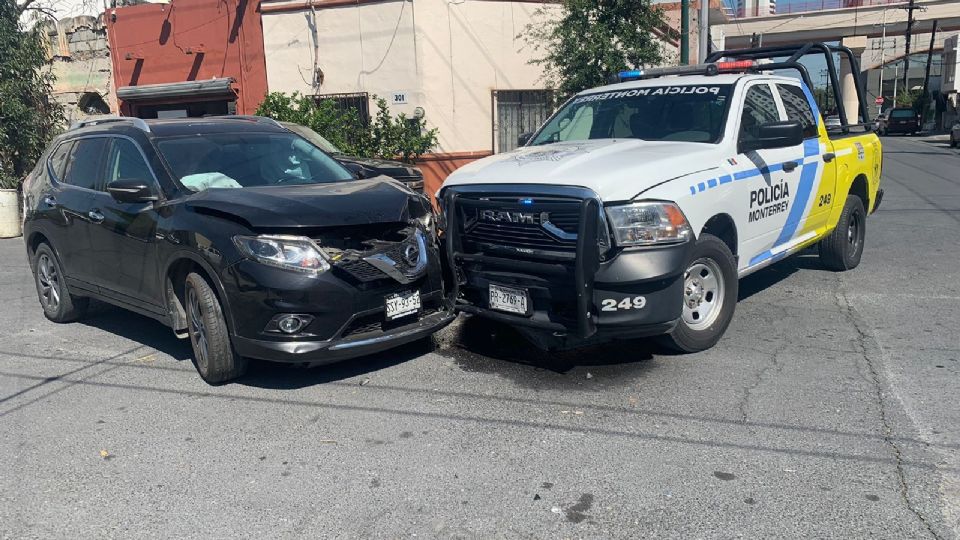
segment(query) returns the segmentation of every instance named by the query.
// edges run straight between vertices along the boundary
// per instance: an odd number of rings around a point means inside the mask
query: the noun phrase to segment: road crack
[[[762,383],[767,373],[773,370],[779,373],[783,366],[778,360],[779,356],[788,348],[787,340],[783,340],[781,345],[776,348],[772,353],[769,353],[770,359],[761,369],[757,370],[756,375],[752,384],[743,387],[743,395],[738,404],[738,409],[740,414],[741,422],[745,424],[748,422],[748,409],[753,393]]]
[[[901,499],[908,511],[913,513],[934,540],[941,540],[941,536],[934,531],[931,525],[910,499],[909,490],[904,467],[904,461],[902,450],[893,435],[893,430],[888,417],[887,410],[888,406],[883,391],[879,372],[872,351],[882,351],[878,342],[868,333],[866,323],[849,300],[843,287],[842,280],[838,278],[837,283],[836,297],[839,307],[843,309],[857,334],[857,346],[869,372],[870,380],[874,388],[879,417],[882,429],[882,437],[885,443],[891,448],[895,461]]]

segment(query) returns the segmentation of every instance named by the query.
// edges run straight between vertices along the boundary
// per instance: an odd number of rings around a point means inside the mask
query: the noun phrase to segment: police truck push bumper
[[[602,222],[600,202],[595,198],[581,199],[575,254],[566,260],[553,260],[518,253],[518,257],[464,250],[462,215],[458,207],[460,193],[450,188],[443,197],[446,226],[445,250],[448,263],[455,272],[450,298],[457,310],[511,324],[543,346],[574,346],[585,342],[663,334],[672,330],[682,312],[683,272],[689,261],[694,240],[675,244],[640,248],[614,249],[601,253]],[[510,313],[490,307],[490,286],[520,291],[527,296],[526,313]]]

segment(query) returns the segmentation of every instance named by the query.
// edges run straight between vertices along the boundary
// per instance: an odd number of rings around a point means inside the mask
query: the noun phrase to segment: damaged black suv
[[[445,302],[433,211],[428,200],[387,176],[361,180],[307,140],[264,117],[157,120],[111,117],[78,123],[55,140],[24,183],[24,236],[43,312],[53,322],[69,322],[83,316],[91,297],[158,319],[191,342],[197,371],[209,383],[223,382],[244,374],[248,358],[319,365],[378,351],[430,335],[455,317]]]

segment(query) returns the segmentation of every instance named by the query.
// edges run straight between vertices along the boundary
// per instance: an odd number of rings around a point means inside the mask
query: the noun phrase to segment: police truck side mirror
[[[753,150],[779,148],[794,146],[800,146],[803,142],[803,132],[802,127],[799,122],[787,120],[762,124],[758,127],[756,139],[742,142],[741,144],[743,152]]]
[[[518,146],[525,146],[533,136],[533,132],[524,133],[519,135],[517,141]]]

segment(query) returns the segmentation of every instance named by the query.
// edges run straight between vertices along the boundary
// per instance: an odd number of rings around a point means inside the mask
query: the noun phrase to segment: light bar
[[[617,75],[620,82],[674,75],[704,75],[711,76],[720,73],[743,72],[756,68],[757,63],[751,60],[734,61],[678,66],[622,71]]]

